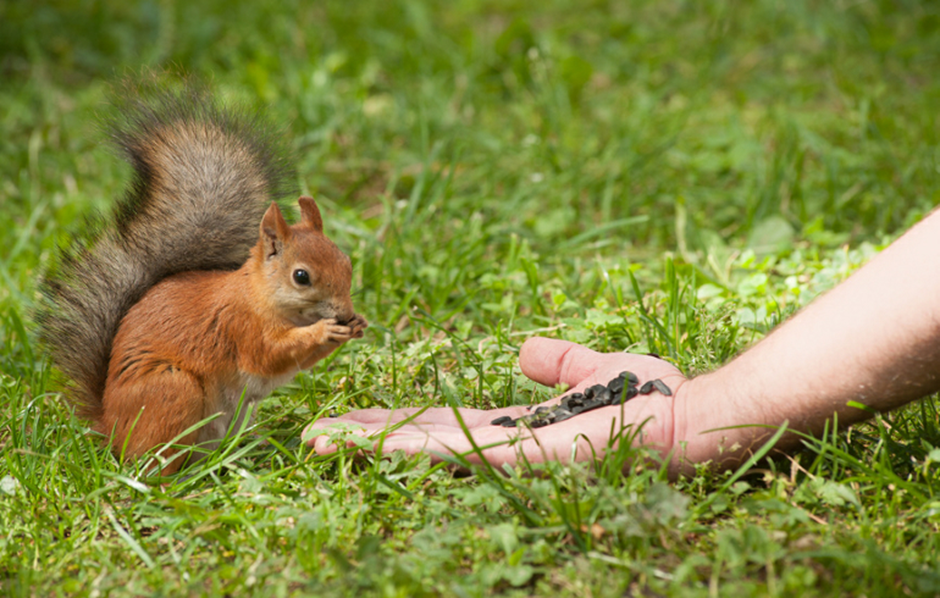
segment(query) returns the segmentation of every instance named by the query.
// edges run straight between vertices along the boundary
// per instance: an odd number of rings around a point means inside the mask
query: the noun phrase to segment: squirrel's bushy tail
[[[65,252],[58,267],[43,283],[43,300],[39,313],[41,338],[51,352],[55,365],[71,380],[66,391],[81,417],[96,419],[99,414],[113,339],[122,318],[146,291],[166,276],[187,270],[235,269],[247,259],[264,213],[271,200],[289,191],[291,180],[285,157],[270,129],[257,119],[222,109],[203,90],[188,87],[182,91],[156,93],[128,98],[119,105],[120,116],[111,127],[112,137],[135,171],[126,195],[115,210],[112,222],[102,222],[96,237]]]

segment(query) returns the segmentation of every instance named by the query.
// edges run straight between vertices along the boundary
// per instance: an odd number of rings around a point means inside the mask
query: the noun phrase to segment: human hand
[[[567,394],[598,384],[604,385],[624,371],[636,373],[641,383],[660,378],[673,392],[672,396],[664,396],[657,392],[649,395],[639,395],[623,404],[599,408],[542,428],[530,429],[523,426],[512,428],[490,425],[493,419],[506,415],[515,418],[531,413],[521,406],[490,410],[459,409],[460,416],[486,460],[493,466],[516,463],[522,455],[530,462],[585,460],[601,456],[607,448],[612,436],[618,436],[624,426],[644,424],[640,442],[657,449],[665,455],[674,447],[674,407],[687,380],[675,366],[655,357],[622,353],[602,354],[571,342],[535,337],[525,342],[520,352],[520,366],[524,374],[536,382],[550,386],[563,383],[571,387]],[[403,450],[410,455],[428,451],[436,461],[448,454],[463,454],[471,463],[481,461],[451,407],[427,409],[412,420],[387,433],[381,445],[383,451]],[[304,435],[329,428],[330,424],[340,422],[362,426],[354,434],[375,439],[384,431],[418,413],[420,408],[394,410],[372,409],[353,411],[337,418],[324,418],[310,425]],[[329,436],[320,434],[309,439],[308,443],[319,454],[327,454],[338,450]],[[541,403],[547,406],[558,404],[559,398]]]

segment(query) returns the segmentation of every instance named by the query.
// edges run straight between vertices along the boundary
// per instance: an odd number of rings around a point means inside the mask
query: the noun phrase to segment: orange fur
[[[111,437],[116,451],[126,444],[126,456],[136,457],[169,440],[206,418],[220,412],[221,417],[178,441],[181,445],[218,441],[228,428],[243,394],[247,404],[264,397],[269,391],[326,356],[349,339],[361,337],[367,322],[354,311],[350,295],[351,269],[349,259],[323,234],[320,214],[312,198],[300,198],[302,222],[289,227],[273,202],[261,222],[259,238],[247,262],[237,271],[191,271],[170,276],[152,287],[125,315],[114,338],[105,387],[95,429]],[[308,272],[310,285],[299,284],[293,275],[298,269]],[[176,472],[183,460],[175,457],[165,466],[164,473]]]

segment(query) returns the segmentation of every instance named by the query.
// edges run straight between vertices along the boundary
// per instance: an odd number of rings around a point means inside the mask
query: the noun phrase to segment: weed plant
[[[569,339],[602,351],[657,352],[692,375],[718,367],[859,266],[940,201],[937,107],[940,103],[940,7],[931,2],[689,1],[404,2],[151,2],[14,0],[0,5],[0,365],[0,594],[12,596],[381,596],[940,595],[940,418],[936,396],[847,431],[836,423],[789,459],[756,458],[739,472],[701,472],[674,483],[627,447],[592,463],[455,470],[422,457],[313,456],[299,440],[302,427],[318,415],[355,408],[442,405],[488,407],[527,403],[553,395],[521,376],[517,348],[533,334]],[[155,479],[146,462],[119,464],[60,399],[32,320],[39,279],[55,261],[56,247],[119,197],[130,173],[108,149],[98,125],[112,83],[149,68],[189,73],[206,80],[224,99],[264,112],[283,125],[297,160],[299,189],[318,197],[329,234],[354,258],[356,307],[373,323],[364,340],[351,344],[265,401],[252,427],[234,431],[221,448],[168,482]]]

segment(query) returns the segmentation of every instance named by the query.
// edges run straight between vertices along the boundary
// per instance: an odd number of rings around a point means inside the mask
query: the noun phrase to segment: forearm
[[[716,455],[718,445],[742,447],[729,459],[733,462],[746,457],[747,451],[769,433],[756,428],[704,433],[707,429],[746,424],[787,424],[793,430],[818,433],[835,413],[841,423],[856,423],[871,414],[847,404],[852,400],[880,411],[890,410],[940,389],[940,213],[935,212],[836,288],[824,295],[745,353],[721,369],[688,382],[685,394],[688,400],[677,404],[676,422],[686,422],[675,430],[676,439],[686,441],[686,458],[694,463]],[[797,439],[791,435],[783,444],[793,444]]]

